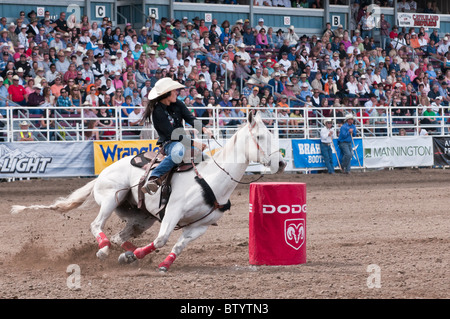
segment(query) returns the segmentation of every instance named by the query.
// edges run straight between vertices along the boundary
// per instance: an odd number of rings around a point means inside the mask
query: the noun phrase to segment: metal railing
[[[205,115],[196,117],[212,130],[215,136],[226,139],[232,136],[240,126],[246,122],[248,111],[253,110],[259,110],[262,118],[267,127],[279,138],[298,139],[311,139],[320,138],[320,131],[324,126],[324,119],[332,119],[337,132],[344,121],[347,114],[352,113],[359,137],[386,137],[402,135],[420,135],[426,133],[435,136],[442,136],[449,135],[450,125],[450,115],[446,106],[413,106],[375,107],[367,111],[365,107],[291,107],[287,108],[276,106],[272,107],[232,107],[228,108],[212,107],[195,107],[189,108],[195,115],[204,111]],[[0,114],[4,114],[0,119],[0,142],[15,142],[20,140],[21,133],[25,130],[31,133],[33,141],[68,141],[157,139],[158,135],[151,124],[143,123],[136,125],[131,125],[128,117],[122,115],[122,111],[128,107],[96,107],[92,110],[85,107],[78,107],[72,108],[73,112],[69,113],[60,107],[38,107],[43,113],[36,114],[36,107],[0,107]],[[112,111],[112,116],[103,119],[99,114],[101,109]],[[436,114],[426,112],[428,107],[430,112],[435,108]],[[20,125],[23,121],[27,122],[27,128]],[[143,112],[144,107],[132,107]],[[104,120],[110,121],[109,125],[102,124]],[[296,116],[290,114],[295,112]],[[189,125],[185,127],[190,130]]]

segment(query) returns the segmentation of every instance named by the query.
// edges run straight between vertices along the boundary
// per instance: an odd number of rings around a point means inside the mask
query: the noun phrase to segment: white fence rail
[[[348,112],[353,114],[358,131],[358,135],[362,137],[388,137],[400,135],[420,135],[425,133],[435,136],[445,136],[449,134],[450,116],[446,106],[397,106],[393,107],[375,107],[367,111],[365,107],[292,107],[288,108],[278,107],[251,108],[260,111],[266,125],[280,138],[310,139],[319,138],[324,118],[332,118],[338,130]],[[0,142],[18,142],[27,130],[30,134],[33,141],[60,141],[113,140],[156,139],[157,134],[152,125],[140,123],[132,125],[128,117],[123,115],[123,111],[129,107],[98,107],[91,109],[85,107],[71,108],[71,113],[61,107],[40,107],[41,113],[36,111],[36,107],[0,107]],[[237,127],[245,122],[247,114],[250,108],[242,108],[232,107],[224,109],[216,107],[194,107],[190,110],[196,114],[203,111],[205,115],[197,116],[205,125],[209,126],[217,137],[227,138],[234,134]],[[105,118],[100,115],[102,109],[109,110],[112,114]],[[144,107],[132,107],[131,108],[143,112]],[[24,127],[20,125],[25,120],[29,127]]]

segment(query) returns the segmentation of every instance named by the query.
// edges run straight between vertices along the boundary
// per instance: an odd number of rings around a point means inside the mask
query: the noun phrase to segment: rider
[[[188,109],[183,102],[178,99],[178,89],[186,87],[170,78],[163,78],[158,80],[148,96],[149,102],[145,112],[144,118],[148,118],[153,125],[159,136],[157,143],[163,150],[166,156],[163,160],[152,172],[149,179],[142,189],[143,192],[151,194],[156,192],[161,183],[160,177],[167,173],[178,164],[182,162],[186,149],[185,145],[181,141],[187,137],[183,129],[183,120],[194,128],[194,122],[202,127],[202,132],[211,137],[212,133],[207,127],[203,126],[201,121],[198,121]]]

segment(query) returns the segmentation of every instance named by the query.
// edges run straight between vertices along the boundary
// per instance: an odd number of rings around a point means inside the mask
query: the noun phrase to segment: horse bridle
[[[246,185],[257,182],[258,181],[263,178],[265,174],[261,174],[261,176],[256,179],[249,182],[242,182],[237,180],[233,178],[229,172],[228,172],[216,162],[213,156],[211,156],[211,157],[218,168],[220,169],[229,176],[231,180],[239,184],[243,184]],[[253,142],[254,142],[258,150],[264,157],[266,154],[259,144],[257,140],[253,134],[252,131],[256,124],[256,121],[251,127],[249,124],[249,132]],[[222,147],[222,146],[213,135],[212,138],[218,145]],[[208,138],[208,147],[211,153],[210,141],[210,138]],[[273,152],[269,155],[269,157],[276,153],[280,151],[278,150]]]

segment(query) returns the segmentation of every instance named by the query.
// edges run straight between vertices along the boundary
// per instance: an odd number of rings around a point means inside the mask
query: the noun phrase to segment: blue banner
[[[325,168],[320,148],[320,140],[292,140],[292,148],[294,164],[295,168]],[[363,154],[362,139],[354,139],[353,152],[353,157],[351,163],[351,167],[363,167]],[[339,164],[341,160],[341,153],[336,139],[333,142],[333,163],[335,168],[339,168]]]
[[[93,145],[91,141],[87,142],[28,142],[0,143],[0,178],[15,177],[15,178],[26,177],[65,177],[88,176],[94,176]]]

